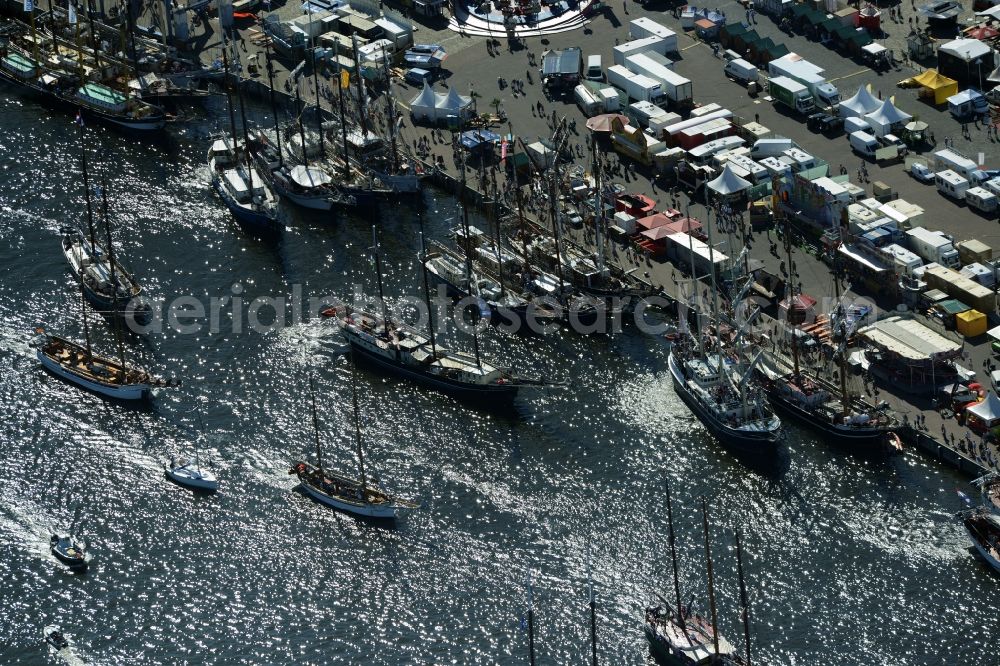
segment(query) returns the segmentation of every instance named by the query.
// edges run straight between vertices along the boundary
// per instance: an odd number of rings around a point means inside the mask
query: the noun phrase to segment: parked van
[[[417,68],[410,68],[404,75],[404,80],[409,83],[419,86],[422,86],[424,82],[430,83],[433,79],[433,72],[425,69]]]
[[[849,141],[853,151],[865,157],[874,157],[879,147],[877,139],[872,135],[866,132],[861,131],[857,131],[849,134]]]
[[[946,196],[962,201],[965,201],[965,193],[969,188],[969,182],[957,173],[951,170],[945,170],[935,173],[935,181],[938,191]]]
[[[742,84],[746,84],[752,81],[757,81],[759,73],[757,67],[743,59],[736,59],[728,62],[724,69],[725,75]]]
[[[604,81],[604,76],[601,55],[589,55],[586,62],[585,77],[587,80],[596,81]]]
[[[981,187],[971,187],[965,191],[965,201],[970,208],[974,209],[986,214],[990,214],[995,213],[998,207],[998,201],[996,195],[989,191]]]

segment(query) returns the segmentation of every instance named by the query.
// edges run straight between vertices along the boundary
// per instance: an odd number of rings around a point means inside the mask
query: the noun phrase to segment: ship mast
[[[839,357],[839,370],[841,391],[842,413],[845,418],[850,412],[850,398],[848,394],[846,370],[847,366],[846,361],[848,333],[841,301],[840,284],[840,274],[836,254],[833,261],[833,269],[836,310],[840,311],[841,315],[835,324],[831,319],[831,327],[835,325],[841,329],[843,338],[840,342]],[[836,331],[831,330],[831,336],[837,341]]]
[[[467,187],[466,182],[466,171],[465,154],[460,145],[461,162],[460,166],[461,174],[460,194],[459,199],[462,212],[462,222],[467,246],[465,254],[466,285],[470,298],[473,294],[473,286],[471,256],[471,240],[467,206],[465,200]],[[476,365],[481,368],[480,351],[478,337],[479,306],[477,301],[476,313],[473,317],[473,325],[472,330]],[[480,298],[477,292],[476,297]]]
[[[84,140],[84,132],[82,116],[78,116],[78,136],[80,140],[82,171],[83,185],[84,185],[87,216],[89,238],[91,246],[91,251],[96,257],[97,251],[96,236],[93,217],[93,212],[89,182],[87,164],[86,148]]]
[[[300,84],[299,77],[295,77],[295,85],[296,107],[299,111],[297,120],[302,148],[302,158],[304,166],[308,167],[309,163],[308,154],[303,122],[303,115],[305,108],[302,103],[300,91]],[[280,136],[278,140],[280,141]]]
[[[708,581],[708,589],[712,629],[713,646],[716,659],[718,659],[720,653],[719,646],[719,640],[717,620],[717,613],[715,597],[713,565],[711,555],[711,551],[709,533],[709,528],[706,499],[702,496],[703,522]]]
[[[665,483],[668,517],[669,543],[671,554],[672,567],[676,606],[675,613],[678,624],[683,631],[685,628],[685,620],[681,605],[681,596],[679,583],[675,533],[673,525],[672,508],[669,486],[669,480],[665,478]]]
[[[320,473],[320,478],[322,481],[323,473],[323,469],[319,429],[315,397],[315,389],[313,376],[311,370],[308,375],[309,380],[311,404],[311,412],[314,434],[317,459],[317,468]]]
[[[118,305],[118,278],[116,274],[116,263],[110,226],[110,219],[108,215],[108,207],[106,175],[102,169],[102,184],[101,188],[102,206],[102,215],[104,224],[112,291],[112,324],[115,335],[122,371],[119,376],[122,382],[124,381],[125,363],[124,347],[120,327]]]
[[[564,137],[561,137],[560,132],[566,126],[564,117],[552,136],[556,140],[552,170],[552,174],[549,179],[549,208],[553,229],[553,233],[559,289],[559,303],[563,304],[564,292],[564,283],[560,245],[560,237],[557,202],[560,192],[561,185],[559,167],[559,159]],[[526,243],[525,238],[521,241]]]
[[[436,349],[434,331],[435,324],[433,314],[426,266],[427,258],[423,228],[423,218],[421,213],[418,213],[421,254],[420,258],[423,281],[423,285],[426,304],[428,311],[428,325],[432,354],[432,358],[436,358]]]
[[[595,200],[594,219],[598,260],[597,268],[602,278],[605,268],[604,239],[605,213],[601,177],[601,172],[596,140],[591,142],[592,148],[592,160],[595,183]]]
[[[230,129],[232,141],[232,148],[234,157],[238,155],[237,133],[232,98],[229,75],[229,65],[228,52],[225,45],[225,38],[223,37],[224,42],[222,48],[224,72],[224,87],[226,95],[228,112],[230,123]]]
[[[793,315],[793,310],[797,301],[794,278],[795,272],[792,260],[792,245],[790,225],[787,220],[784,226],[784,248],[786,251],[786,259],[787,263],[789,292],[788,297],[789,301],[788,316],[790,320]],[[795,377],[799,377],[800,371],[798,349],[798,327],[796,323],[790,322],[791,326],[792,339],[791,344]]]
[[[388,70],[388,60],[385,54],[385,48],[383,43],[382,50],[382,55],[383,65],[387,79],[390,85],[385,94],[387,109],[387,119],[391,145],[391,166],[393,174],[399,173],[400,168],[397,140],[397,123],[395,114],[396,110],[395,102],[391,94],[391,76]]]
[[[270,102],[274,124],[275,137],[275,141],[278,152],[279,168],[284,167],[282,145],[278,117],[278,112],[275,99],[273,77],[273,65],[270,50],[270,39],[265,40],[265,62],[268,78],[268,89]],[[305,158],[305,146],[303,140],[303,155]]]
[[[356,446],[359,464],[359,473],[362,490],[366,495],[366,486],[367,488],[364,458],[361,439],[361,431],[357,392],[356,370],[352,365],[352,400],[355,426]]]
[[[740,532],[737,528],[735,535],[735,540],[740,596],[741,616],[744,629],[745,655],[746,666],[751,666],[750,628],[749,605],[743,570],[741,541],[740,536]]]
[[[523,253],[524,268],[525,272],[530,273],[530,260],[527,245],[527,229],[523,211],[523,206],[522,193],[520,187],[518,166],[515,158],[514,165],[515,196],[517,204],[518,212],[519,231],[521,239],[521,245]],[[530,157],[522,140],[518,136],[517,141],[521,145],[525,155],[530,161]],[[508,124],[509,131],[513,137],[512,126]]]
[[[320,90],[318,82],[318,74],[315,55],[316,47],[312,27],[312,16],[313,12],[312,8],[307,5],[307,9],[309,18],[309,35],[310,61],[312,70],[315,96],[317,120],[317,127],[319,135],[319,145],[321,158],[325,156],[325,147],[322,124],[322,111],[320,103]]]
[[[586,546],[586,560],[588,584],[588,602],[590,613],[590,627],[592,666],[598,666],[597,645],[596,610],[596,605],[591,570],[591,560],[590,543],[588,539]]]
[[[719,376],[724,375],[725,371],[723,360],[721,332],[721,316],[719,311],[717,282],[716,275],[716,266],[714,260],[714,248],[712,240],[711,208],[706,205],[706,219],[707,235],[713,305],[712,310],[716,320],[715,326],[716,348],[716,353]]]
[[[530,574],[530,569],[527,576],[528,625],[529,647],[529,662],[530,666],[535,666],[534,626],[533,595]]]

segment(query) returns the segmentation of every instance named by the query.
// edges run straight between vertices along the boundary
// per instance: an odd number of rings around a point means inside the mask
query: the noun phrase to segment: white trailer
[[[648,101],[654,104],[662,103],[666,98],[660,83],[643,75],[635,73],[620,65],[612,65],[607,71],[609,83],[622,90],[632,99],[642,101]]]
[[[637,74],[641,74],[659,82],[668,99],[678,105],[683,105],[693,101],[693,87],[690,80],[674,72],[656,61],[645,54],[640,53],[631,55],[626,58],[626,67]]]
[[[586,85],[580,84],[574,88],[574,99],[581,110],[588,118],[604,112],[605,108],[603,100],[596,95]]]
[[[665,47],[667,53],[674,53],[678,51],[677,33],[647,17],[640,17],[629,22],[629,36],[630,40],[635,40],[650,37],[656,37],[662,39],[666,42]]]
[[[667,52],[667,41],[658,37],[645,37],[620,44],[613,48],[613,61],[615,65],[625,65],[625,59],[630,55],[638,53],[653,52],[664,56]]]
[[[998,205],[997,195],[981,187],[973,187],[965,190],[965,200],[968,206],[983,213],[988,214],[996,212]]]
[[[926,262],[939,264],[946,267],[957,268],[960,264],[959,256],[950,239],[946,237],[939,231],[931,231],[922,227],[917,227],[906,232],[912,250]]]

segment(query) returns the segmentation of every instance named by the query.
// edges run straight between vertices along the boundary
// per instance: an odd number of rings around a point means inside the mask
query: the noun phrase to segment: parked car
[[[844,126],[844,119],[832,115],[824,112],[817,112],[807,117],[807,127],[811,130],[818,133],[828,133],[841,130]]]
[[[919,182],[927,184],[935,182],[935,174],[925,165],[915,161],[910,168],[910,174]]]

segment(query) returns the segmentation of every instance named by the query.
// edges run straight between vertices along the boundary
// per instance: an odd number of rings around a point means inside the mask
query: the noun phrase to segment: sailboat
[[[356,380],[352,372],[352,402],[355,426],[355,443],[358,462],[358,479],[324,468],[315,399],[315,389],[311,372],[309,378],[312,420],[316,447],[316,465],[303,461],[296,461],[288,473],[296,475],[304,492],[317,501],[331,508],[367,518],[395,520],[398,511],[417,508],[417,504],[400,499],[381,489],[367,476],[361,438],[361,431],[357,395]]]
[[[63,227],[61,246],[74,278],[81,284],[84,296],[98,311],[107,314],[111,313],[132,319],[139,324],[147,324],[151,319],[152,311],[149,305],[141,301],[143,293],[142,288],[116,257],[111,233],[107,202],[107,183],[102,183],[102,207],[105,232],[105,245],[101,245],[96,236],[88,174],[86,150],[83,144],[83,123],[78,123],[81,142],[81,163],[87,215],[87,234],[74,227]]]
[[[144,400],[151,397],[153,388],[172,386],[174,382],[153,375],[141,368],[128,365],[124,358],[124,348],[118,326],[113,326],[120,358],[114,359],[93,352],[84,297],[81,290],[81,307],[85,337],[85,345],[58,336],[45,334],[44,329],[35,329],[42,338],[34,344],[37,348],[36,356],[45,370],[64,380],[104,396],[125,401]]]
[[[145,132],[160,131],[166,126],[166,116],[161,109],[145,102],[135,96],[99,82],[88,80],[83,71],[83,45],[76,44],[80,71],[72,72],[52,68],[39,52],[39,44],[44,42],[35,30],[34,6],[30,10],[30,39],[25,47],[16,46],[11,39],[5,40],[0,50],[0,78],[31,94],[49,105],[84,114],[88,117],[122,129]],[[96,49],[92,49],[97,71],[101,69]]]
[[[839,387],[807,372],[800,366],[797,314],[803,311],[794,281],[795,274],[791,250],[791,230],[786,221],[784,238],[789,276],[788,301],[788,316],[791,326],[792,366],[788,367],[776,356],[765,351],[758,369],[764,389],[772,405],[783,413],[820,432],[830,441],[840,445],[876,452],[886,452],[891,435],[899,423],[884,409],[870,406],[850,395],[847,382],[847,350],[854,324],[850,322],[840,296],[840,277],[834,272],[836,307],[830,322],[832,343],[836,345],[835,355],[838,360]]]
[[[692,612],[691,608],[682,604],[676,551],[676,540],[673,525],[669,483],[665,481],[669,540],[673,575],[674,603],[669,602],[659,594],[654,594],[656,601],[646,609],[644,631],[655,659],[660,663],[672,666],[699,666],[719,663],[720,659],[733,654],[735,650],[717,631],[715,619],[714,588],[706,522],[706,549],[709,565],[709,588],[711,608],[713,616],[712,622]]]
[[[273,84],[273,67],[269,42],[265,47],[266,67],[269,85],[268,89],[274,123],[275,141],[271,141],[262,130],[250,137],[249,148],[262,175],[276,194],[303,208],[328,212],[335,206],[354,207],[357,203],[355,199],[342,193],[333,183],[333,179],[320,164],[309,165],[301,113],[298,117],[298,124],[303,147],[303,164],[287,164],[282,144]],[[296,84],[296,95],[298,99],[299,90]]]
[[[228,80],[229,64],[228,47],[224,40],[223,49],[224,68],[227,73],[225,86],[231,133],[231,137],[214,140],[208,151],[208,160],[213,186],[236,220],[251,230],[264,233],[272,233],[281,229],[277,215],[277,202],[273,193],[252,162],[248,148],[250,144],[245,114],[243,118],[243,147],[238,144],[232,98]],[[237,80],[241,114],[243,114],[242,93]]]
[[[753,370],[762,355],[758,354],[737,380],[734,375],[736,363],[724,352],[720,333],[718,295],[710,218],[707,217],[709,255],[713,309],[717,322],[715,328],[714,353],[709,353],[705,346],[706,330],[698,325],[696,346],[689,335],[677,340],[671,347],[668,358],[668,365],[675,391],[698,418],[721,443],[741,453],[769,455],[775,452],[782,433],[781,422],[758,393],[752,378]],[[700,311],[695,311],[696,319],[700,320]],[[692,249],[691,266],[695,266]],[[697,285],[696,277],[693,273],[692,282]]]
[[[1000,573],[1000,516],[984,506],[964,511],[958,514],[969,537],[978,554],[994,569]]]
[[[334,318],[349,345],[356,360],[364,360],[383,370],[465,400],[477,401],[496,407],[508,407],[523,387],[542,386],[547,383],[538,379],[521,377],[509,371],[484,362],[479,351],[478,334],[473,328],[474,355],[448,350],[435,341],[434,322],[430,321],[427,335],[390,317],[386,311],[382,285],[381,268],[376,230],[373,225],[373,245],[379,294],[382,310],[380,314],[359,310],[345,304],[338,304],[324,311],[325,316]],[[427,271],[423,269],[425,303],[429,312],[432,313]],[[422,229],[420,233],[422,255],[424,245]],[[427,263],[424,255],[422,266]]]

